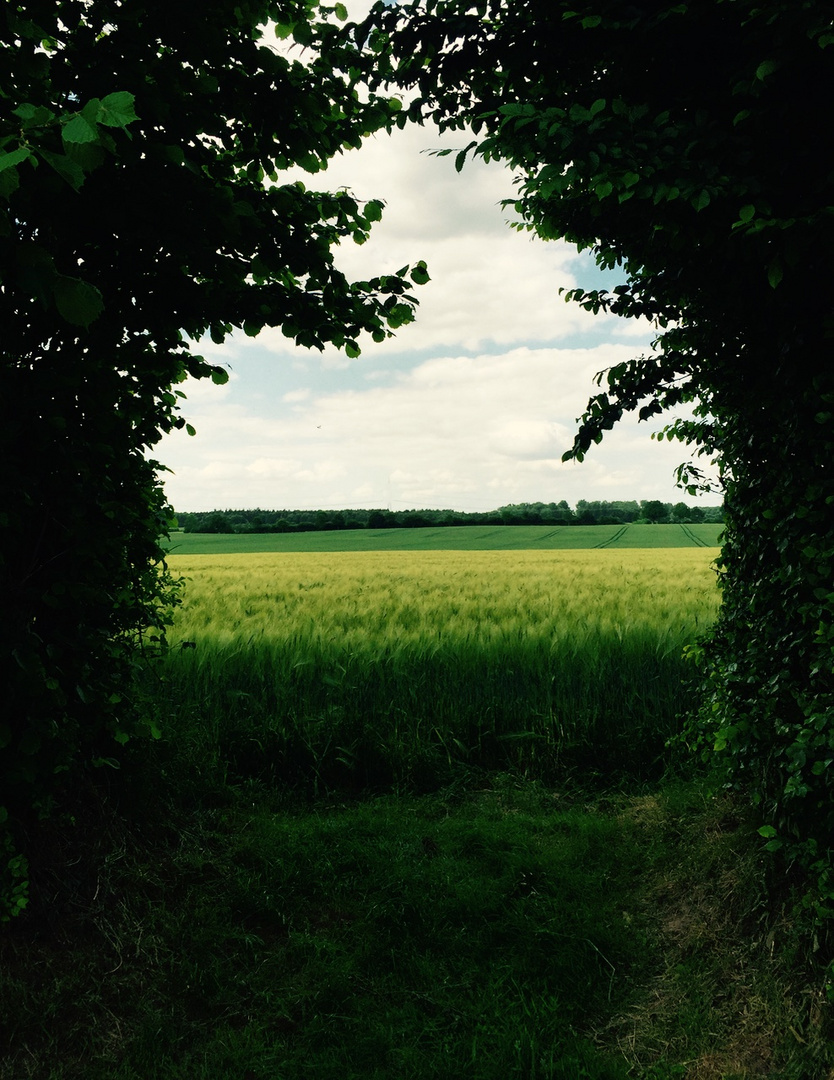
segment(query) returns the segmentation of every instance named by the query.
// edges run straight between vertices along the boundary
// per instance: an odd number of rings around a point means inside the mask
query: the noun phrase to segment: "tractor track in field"
[[[619,541],[628,530],[629,526],[628,525],[624,525],[606,540],[598,544],[594,545],[594,549],[602,549],[613,545]]]
[[[708,544],[695,534],[692,531],[687,525],[680,524],[680,527],[686,537],[697,547],[708,547],[711,545]]]

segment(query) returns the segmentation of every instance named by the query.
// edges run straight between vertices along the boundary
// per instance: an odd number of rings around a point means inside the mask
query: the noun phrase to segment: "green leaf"
[[[219,385],[225,385],[229,380],[229,374],[225,369],[218,367],[213,367],[211,370],[211,379],[214,384]]]
[[[335,15],[338,20],[342,22],[346,21],[348,17],[348,11],[344,4],[340,3],[336,3],[334,10]]]
[[[780,283],[783,277],[783,267],[780,259],[776,256],[768,265],[767,275],[770,286],[775,289]]]
[[[185,426],[186,431],[189,436],[196,436],[196,430],[194,426],[187,422]]]
[[[757,67],[755,78],[760,81],[763,81],[780,66],[779,62],[775,60],[765,60]]]
[[[55,115],[51,110],[43,106],[35,106],[29,103],[24,103],[13,110],[13,115],[15,115],[23,121],[22,126],[24,130],[48,124],[54,119]]]
[[[465,161],[467,155],[470,150],[477,146],[477,141],[472,141],[462,150],[455,156],[455,170],[459,173],[462,171]]]
[[[349,340],[345,342],[345,352],[348,357],[353,359],[359,357],[361,353],[361,351],[357,343]]]
[[[314,39],[313,31],[309,23],[305,20],[295,24],[292,29],[292,37],[298,44],[304,47],[312,46]]]
[[[99,317],[104,308],[102,296],[96,287],[80,279],[59,274],[54,279],[54,295],[57,308],[64,319],[73,325],[87,327]]]
[[[768,825],[764,825],[757,830],[759,835],[768,839],[777,837],[777,830],[772,826]]]
[[[65,155],[56,154],[39,147],[35,149],[38,156],[48,164],[76,191],[83,185],[85,178],[84,171],[73,161]]]
[[[8,199],[19,188],[20,184],[19,177],[16,169],[9,169],[4,172],[0,173],[0,197]],[[11,232],[10,223],[8,213],[4,211],[0,215],[0,236],[9,236]]]
[[[423,285],[430,281],[430,276],[427,270],[427,264],[422,260],[417,263],[410,273],[411,280],[418,285]]]
[[[16,150],[5,153],[0,153],[0,173],[7,169],[12,168],[33,156],[31,150],[25,146],[20,146]]]
[[[84,106],[81,110],[81,115],[90,125],[95,126],[98,120],[98,113],[101,102],[99,98],[91,98]]]
[[[37,107],[30,103],[23,103],[12,110],[12,114],[16,116],[25,123],[31,120],[37,111]]]
[[[126,128],[129,124],[138,119],[135,109],[135,96],[127,91],[118,91],[104,96],[99,104],[97,116],[98,123],[109,127]]]
[[[97,127],[89,122],[83,115],[78,113],[62,126],[62,138],[65,143],[88,143],[98,141],[99,135]]]

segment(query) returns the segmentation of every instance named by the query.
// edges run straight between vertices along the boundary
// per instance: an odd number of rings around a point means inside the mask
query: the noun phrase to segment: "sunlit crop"
[[[169,678],[178,708],[201,713],[233,759],[241,757],[241,739],[275,776],[312,768],[319,782],[328,782],[323,763],[359,782],[404,780],[429,759],[542,768],[554,766],[569,747],[622,763],[636,754],[659,756],[684,704],[682,648],[711,623],[719,603],[710,549],[654,549],[609,551],[373,552],[170,557],[171,569],[186,578],[185,601],[175,622]]]
[[[712,552],[684,549],[626,551],[502,552],[370,552],[319,554],[258,554],[169,558],[171,569],[187,579],[186,602],[177,622],[176,637],[209,640],[216,646],[261,639],[367,653],[397,645],[415,648],[464,643],[492,645],[497,641],[538,640],[552,644],[595,633],[653,632],[659,640],[684,636],[713,619],[719,598],[710,564]]]

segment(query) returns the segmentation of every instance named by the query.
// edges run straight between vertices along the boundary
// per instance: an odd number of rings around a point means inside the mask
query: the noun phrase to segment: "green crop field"
[[[512,551],[380,551],[170,555],[171,570],[185,578],[185,602],[176,617],[166,672],[168,697],[180,714],[198,717],[200,737],[216,740],[217,752],[239,774],[328,788],[437,786],[459,766],[516,768],[550,779],[569,761],[598,772],[612,769],[652,773],[666,761],[666,740],[677,730],[687,666],[681,651],[712,621],[718,605],[713,548],[609,549]]]
[[[631,524],[607,526],[456,526],[440,528],[401,528],[377,530],[349,530],[276,534],[187,534],[176,530],[167,542],[168,549],[178,554],[241,554],[251,552],[303,552],[397,550],[562,550],[613,547],[622,548],[717,547],[722,526],[714,524],[680,525],[656,525]]]

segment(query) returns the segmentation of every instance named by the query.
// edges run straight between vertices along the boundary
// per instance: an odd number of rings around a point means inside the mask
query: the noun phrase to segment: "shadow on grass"
[[[833,1058],[824,1041],[825,1008],[812,984],[793,985],[801,934],[788,912],[769,908],[753,828],[729,801],[707,796],[695,781],[650,791],[587,794],[502,774],[463,777],[453,787],[431,794],[295,801],[253,780],[216,790],[201,804],[184,788],[149,787],[138,766],[125,792],[132,827],[100,793],[68,820],[44,830],[51,845],[33,913],[2,932],[0,1009],[4,1018],[0,1077],[226,1080],[388,1078],[599,1080],[780,1076],[790,1080],[824,1076]]]

